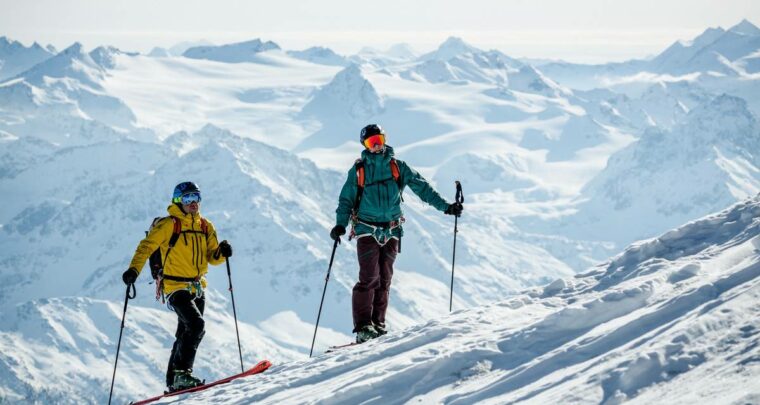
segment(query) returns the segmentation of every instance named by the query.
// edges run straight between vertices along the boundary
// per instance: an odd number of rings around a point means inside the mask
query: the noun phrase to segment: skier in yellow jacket
[[[159,248],[163,265],[163,272],[159,288],[178,317],[178,325],[167,369],[166,384],[171,392],[200,385],[203,381],[192,375],[192,369],[197,349],[205,333],[203,314],[205,303],[204,291],[207,284],[205,276],[208,270],[208,264],[217,265],[225,262],[225,258],[232,256],[232,248],[226,240],[219,242],[213,224],[200,215],[201,192],[198,186],[192,182],[182,182],[175,187],[172,202],[167,209],[169,216],[158,221],[148,234],[138,245],[129,267],[122,275],[124,283],[128,285],[134,283],[149,257]],[[173,235],[175,240],[174,246],[169,246]]]

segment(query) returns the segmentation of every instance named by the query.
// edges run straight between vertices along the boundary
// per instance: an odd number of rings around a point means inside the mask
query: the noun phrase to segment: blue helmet
[[[201,192],[199,187],[196,183],[192,182],[183,182],[175,186],[173,194],[172,203],[182,203],[182,196],[189,194],[196,193],[200,195]]]

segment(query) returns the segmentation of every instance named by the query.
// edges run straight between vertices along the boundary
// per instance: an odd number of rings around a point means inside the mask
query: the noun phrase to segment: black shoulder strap
[[[173,225],[173,231],[172,236],[171,236],[169,241],[168,248],[171,249],[176,243],[180,235],[181,231],[181,221],[177,218],[173,216],[172,215]],[[168,255],[168,250],[167,252],[167,257]]]

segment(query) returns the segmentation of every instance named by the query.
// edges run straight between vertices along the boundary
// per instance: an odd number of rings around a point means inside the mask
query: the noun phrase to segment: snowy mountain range
[[[35,42],[31,46],[27,47],[17,41],[10,40],[4,36],[0,38],[0,80],[4,80],[12,77],[53,56],[57,51],[51,46],[44,48]]]
[[[658,80],[683,80],[689,77],[699,77],[712,76],[725,81],[758,73],[754,60],[756,51],[760,43],[760,29],[746,19],[727,30],[720,27],[709,28],[694,39],[677,41],[657,56],[649,60],[633,60],[628,62],[593,65],[570,64],[565,62],[544,64],[540,67],[546,74],[567,85],[576,88],[599,87],[602,83],[620,80],[635,82]]]
[[[740,325],[717,334],[687,332],[693,341],[718,343],[746,332],[750,348],[754,332],[741,326],[744,314],[705,321],[694,312],[727,293],[751,286],[756,259],[757,197],[760,187],[759,78],[752,70],[760,54],[759,30],[746,20],[729,30],[711,29],[690,42],[675,44],[652,60],[591,67],[566,64],[531,65],[494,50],[484,52],[458,38],[449,38],[435,51],[420,55],[405,45],[343,57],[323,46],[292,52],[262,39],[220,46],[208,44],[144,56],[104,46],[87,52],[79,43],[30,63],[35,47],[13,53],[0,50],[4,64],[22,69],[0,81],[0,188],[6,196],[0,215],[0,305],[10,309],[0,314],[0,400],[54,403],[104,402],[125,292],[120,276],[152,218],[164,214],[174,184],[190,179],[200,184],[204,194],[203,213],[236,248],[231,262],[245,362],[267,357],[278,365],[261,377],[265,383],[205,394],[196,400],[348,403],[398,387],[396,402],[580,402],[583,394],[610,403],[659,395],[678,382],[745,356],[737,345],[717,357],[707,349],[678,348],[677,331],[692,331],[714,321]],[[356,350],[305,362],[332,244],[327,235],[333,224],[338,192],[360,150],[358,130],[371,121],[382,124],[399,158],[424,175],[448,200],[454,196],[453,180],[463,181],[466,213],[459,222],[453,316],[447,318],[454,221],[405,192],[405,235],[397,263],[389,316],[390,336]],[[120,402],[158,392],[172,339],[173,315],[153,301],[153,286],[141,277],[136,300],[130,301],[115,390]],[[200,351],[196,370],[211,380],[236,370],[235,338],[225,270],[210,270],[208,332]],[[316,351],[351,340],[350,291],[356,281],[355,246],[346,242],[338,249],[321,319]],[[361,357],[382,360],[379,374],[375,388],[358,388],[370,376]],[[332,400],[327,393],[346,372],[353,376]],[[738,202],[744,203],[666,234],[673,228]],[[644,337],[670,323],[679,325],[653,340]],[[745,372],[748,380],[757,376],[749,348]],[[757,397],[759,390],[735,392],[737,400]],[[282,387],[289,372],[295,381],[289,390]],[[714,293],[689,295],[691,290],[711,289]],[[409,389],[401,380],[423,381]],[[707,396],[725,387],[706,386]]]
[[[757,171],[760,166],[760,128],[755,117],[748,110],[744,100],[723,94],[691,110],[685,120],[671,131],[653,128],[645,132],[638,142],[610,157],[607,167],[584,188],[578,213],[562,224],[573,234],[584,234],[592,238],[600,228],[619,227],[618,236],[623,241],[645,238],[653,227],[673,227],[703,213],[715,211],[737,200],[755,195],[760,187],[760,178]],[[639,196],[652,196],[646,200]],[[639,218],[635,222],[628,218]]]

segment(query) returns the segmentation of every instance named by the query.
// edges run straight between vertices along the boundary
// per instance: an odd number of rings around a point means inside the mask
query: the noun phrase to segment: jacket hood
[[[381,159],[390,162],[390,159],[395,156],[394,148],[389,145],[385,145],[384,151],[381,153],[372,153],[368,151],[370,150],[364,149],[362,152],[361,156],[363,160],[374,161],[377,159]]]
[[[182,218],[189,214],[184,213],[182,210],[177,204],[172,203],[167,207],[167,211],[171,217],[172,216],[179,218]]]
[[[167,207],[167,211],[170,216],[176,217],[180,219],[185,227],[192,228],[194,223],[200,223],[201,216],[200,211],[194,215],[187,213],[183,212],[181,208],[176,204],[172,203]]]

